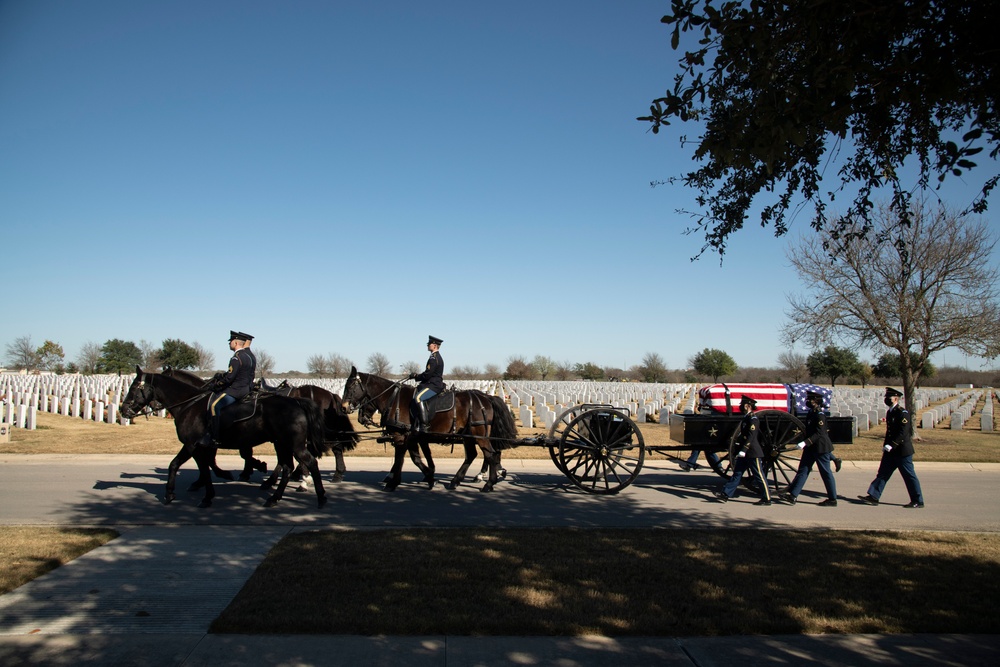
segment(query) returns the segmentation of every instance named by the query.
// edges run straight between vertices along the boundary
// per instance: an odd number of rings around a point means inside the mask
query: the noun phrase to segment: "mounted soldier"
[[[429,335],[427,345],[430,355],[423,372],[418,374],[411,373],[407,379],[416,379],[419,383],[416,387],[410,408],[413,430],[418,433],[424,432],[430,420],[428,400],[446,390],[443,379],[444,365],[439,350],[443,340]]]
[[[229,345],[234,354],[225,373],[217,373],[210,382],[213,390],[208,402],[209,422],[210,426],[197,443],[200,446],[217,447],[221,444],[219,438],[220,424],[220,412],[226,407],[244,398],[251,392],[256,372],[257,360],[250,347],[253,336],[242,332],[230,331]]]

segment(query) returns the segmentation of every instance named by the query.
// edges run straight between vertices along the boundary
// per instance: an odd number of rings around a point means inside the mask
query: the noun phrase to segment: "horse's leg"
[[[240,455],[244,462],[244,467],[239,476],[239,480],[245,482],[249,482],[251,478],[254,469],[260,470],[266,472],[267,467],[265,463],[254,458],[252,446],[245,448],[239,448]],[[263,470],[258,466],[263,466]]]
[[[334,449],[333,453],[334,453],[336,464],[336,470],[333,476],[332,481],[333,483],[337,483],[343,480],[346,472],[346,466],[344,454],[342,449]]]
[[[447,488],[451,489],[455,489],[463,482],[469,467],[477,456],[475,444],[467,438],[463,443],[466,455],[462,465],[456,473],[452,481],[448,484]]]
[[[223,479],[229,481],[233,481],[234,477],[233,477],[232,473],[227,470],[223,469],[219,466],[217,461],[217,457],[213,457],[210,464],[213,472],[218,478]]]
[[[164,504],[168,504],[176,499],[175,490],[177,472],[183,464],[192,458],[192,449],[185,445],[175,457],[171,461],[168,468],[168,475],[164,500]]]
[[[416,434],[411,434],[407,440],[408,445],[407,447],[411,460],[423,474],[423,481],[427,483],[429,489],[434,487],[435,479],[434,475],[435,467],[428,441]],[[420,451],[424,452],[424,459],[421,458]]]
[[[209,456],[214,457],[217,450],[213,448],[202,447],[195,450],[194,457],[198,465],[200,476],[204,482],[205,493],[201,501],[198,506],[201,508],[206,508],[210,507],[215,496],[214,486],[211,477],[211,466]]]
[[[298,461],[300,469],[308,470],[316,491],[318,506],[321,509],[327,502],[325,490],[321,478],[317,460],[304,446],[300,452],[296,452],[295,456]],[[305,484],[307,478],[303,475],[303,483]],[[298,490],[307,490],[304,485]]]
[[[480,445],[484,458],[488,462],[489,468],[489,477],[481,491],[486,492],[492,491],[497,482],[497,470],[499,466],[499,452],[493,450],[488,438],[481,438]]]
[[[383,488],[386,491],[394,491],[401,482],[401,473],[402,467],[407,450],[406,440],[397,440],[393,441],[394,451],[394,461],[390,473],[390,477]]]
[[[288,483],[291,471],[291,467],[290,463],[286,463],[286,457],[280,457],[275,472],[279,473],[280,479],[277,487],[273,493],[264,504],[265,507],[271,507],[278,503],[283,496],[284,490]]]

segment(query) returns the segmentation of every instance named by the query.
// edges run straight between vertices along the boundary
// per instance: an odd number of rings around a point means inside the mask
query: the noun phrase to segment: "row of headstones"
[[[677,410],[695,385],[681,384],[564,382],[543,382],[509,381],[504,383],[511,408],[523,423],[522,414],[527,415],[535,405],[538,421],[544,421],[547,411],[555,414],[549,421],[554,421],[566,408],[581,404],[602,404],[627,409],[633,418],[643,422],[659,413],[661,421],[664,415]]]
[[[128,420],[120,417],[119,404],[132,378],[115,375],[82,376],[78,375],[38,376],[3,374],[0,378],[0,395],[3,399],[0,409],[0,421],[21,428],[33,430],[37,427],[37,412],[43,412],[110,423],[129,424]]]
[[[991,389],[985,389],[985,400],[984,407],[981,414],[981,430],[984,432],[991,432],[995,429],[993,428],[994,420],[994,414],[993,393]]]
[[[966,422],[975,414],[976,405],[983,392],[979,391],[965,393],[958,397],[941,405],[926,409],[923,414],[920,424],[922,428],[932,428],[936,425],[950,418],[950,428],[954,430],[961,430]]]
[[[858,432],[873,428],[885,419],[887,408],[884,404],[884,388],[849,388],[839,389],[835,388],[831,404],[831,416],[855,416],[855,427]],[[915,410],[922,410],[933,403],[956,396],[961,397],[962,391],[958,389],[917,389],[915,397]],[[928,417],[929,410],[925,410],[921,425],[926,428],[932,419],[931,427],[947,418],[959,404],[960,398],[954,400],[935,408]]]

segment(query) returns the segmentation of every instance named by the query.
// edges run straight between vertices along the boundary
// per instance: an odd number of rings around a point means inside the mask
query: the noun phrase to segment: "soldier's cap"
[[[429,345],[431,344],[435,344],[440,346],[443,342],[443,340],[439,338],[432,336],[429,335],[427,344]]]
[[[904,395],[899,391],[892,387],[886,387],[885,397],[901,397]]]
[[[740,405],[749,404],[751,408],[755,408],[757,404],[756,400],[747,395],[743,395],[741,399]]]
[[[246,341],[252,341],[253,336],[245,333],[231,330],[229,340],[230,341],[234,340],[234,339]]]
[[[808,401],[818,401],[822,402],[824,400],[824,396],[818,392],[808,391],[806,397]]]

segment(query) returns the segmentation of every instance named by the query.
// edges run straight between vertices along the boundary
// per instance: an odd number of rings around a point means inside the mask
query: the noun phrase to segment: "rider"
[[[229,347],[235,353],[230,360],[227,372],[216,374],[212,381],[213,391],[209,399],[209,430],[204,433],[197,444],[203,446],[219,447],[219,414],[223,408],[238,401],[249,394],[255,377],[257,361],[250,347],[253,336],[242,332],[230,331]]]
[[[431,420],[427,410],[427,402],[434,396],[444,391],[443,373],[444,369],[443,360],[438,351],[444,340],[429,335],[427,345],[430,355],[424,371],[419,374],[411,373],[407,379],[417,379],[419,383],[415,390],[411,406],[411,423],[415,432],[423,432]]]

